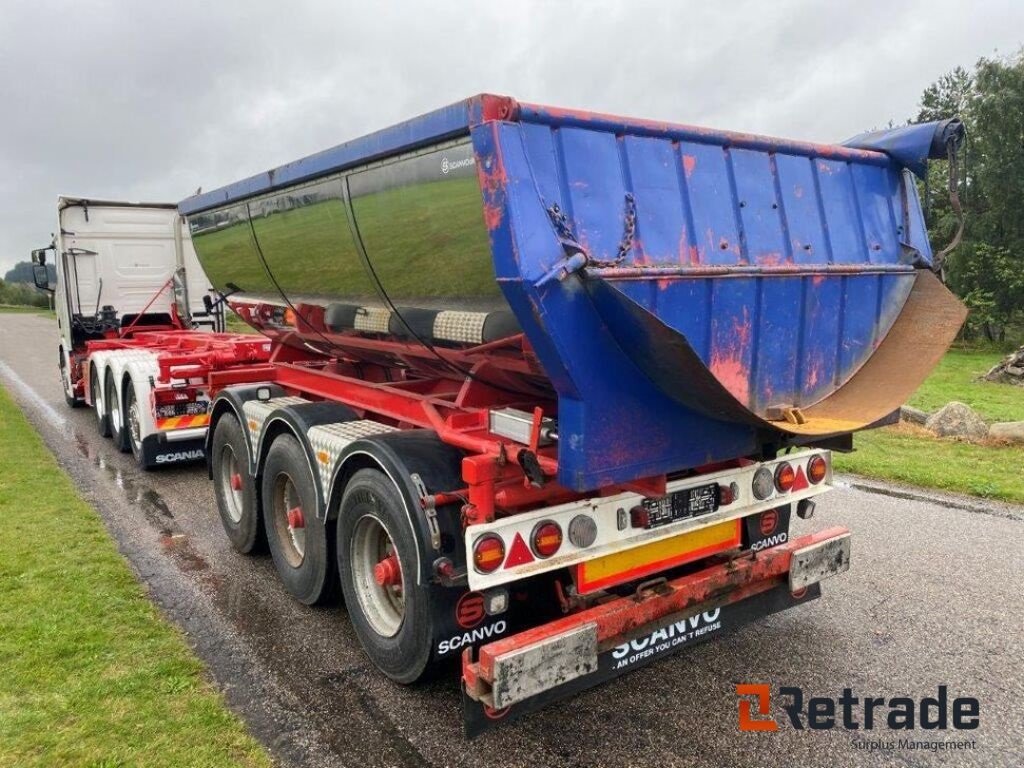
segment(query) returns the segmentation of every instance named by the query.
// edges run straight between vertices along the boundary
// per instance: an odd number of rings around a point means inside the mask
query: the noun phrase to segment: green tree
[[[967,127],[968,141],[961,157],[960,193],[967,224],[964,240],[947,262],[949,285],[972,309],[967,332],[981,333],[993,340],[1003,340],[1007,325],[1024,320],[1024,217],[1020,213],[1024,208],[1024,51],[1005,58],[981,58],[971,73],[959,66],[924,90],[917,118],[920,122],[959,115]],[[929,225],[935,251],[946,245],[958,225],[947,195],[948,167],[944,161],[930,163],[926,200]]]

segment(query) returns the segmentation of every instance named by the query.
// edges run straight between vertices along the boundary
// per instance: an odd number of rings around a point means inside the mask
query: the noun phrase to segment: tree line
[[[972,310],[964,332],[967,338],[983,338],[995,342],[1024,341],[1024,137],[1024,49],[1008,57],[981,58],[971,70],[958,66],[924,89],[916,121],[935,120],[957,115],[965,122],[968,138],[960,156],[959,195],[966,220],[964,239],[947,261],[947,284]],[[930,163],[927,183],[922,185],[933,249],[937,251],[948,243],[957,229],[957,220],[948,195],[948,162],[934,161]]]

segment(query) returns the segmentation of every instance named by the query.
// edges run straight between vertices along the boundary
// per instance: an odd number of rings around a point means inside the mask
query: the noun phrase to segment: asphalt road
[[[210,485],[201,467],[144,473],[97,435],[90,411],[66,408],[56,374],[56,323],[39,315],[0,314],[0,381],[12,393],[59,460],[98,511],[152,597],[185,632],[229,702],[283,765],[519,766],[592,765],[610,766],[939,765],[1018,766],[1024,758],[1024,567],[1024,508],[852,481],[821,500],[814,520],[796,523],[799,531],[842,523],[854,532],[853,566],[847,575],[824,584],[822,599],[686,651],[468,743],[463,739],[457,680],[411,689],[394,685],[373,670],[361,652],[343,608],[308,609],[289,599],[278,585],[270,558],[247,559],[232,552],[221,530]],[[972,732],[892,731],[796,730],[784,723],[773,733],[738,732],[735,684],[748,682],[801,687],[807,695],[837,696],[848,686],[859,696],[929,696],[943,683],[953,695],[980,699],[980,727]],[[865,748],[869,738],[888,742],[902,737],[914,739],[974,739],[975,749],[955,752]]]

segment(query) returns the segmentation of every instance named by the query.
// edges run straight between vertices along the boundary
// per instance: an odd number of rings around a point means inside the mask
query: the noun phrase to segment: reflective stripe
[[[156,420],[156,426],[158,430],[163,431],[188,428],[204,427],[209,425],[210,419],[210,414],[199,414],[197,415],[185,415]]]

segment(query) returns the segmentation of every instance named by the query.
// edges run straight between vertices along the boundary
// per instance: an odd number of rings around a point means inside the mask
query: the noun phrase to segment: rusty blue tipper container
[[[963,321],[965,310],[932,273],[932,256],[913,176],[960,137],[958,122],[948,121],[868,134],[841,145],[821,145],[550,108],[485,94],[181,203],[204,267],[217,288],[278,301],[281,295],[319,301],[340,318],[351,305],[362,311],[349,327],[387,334],[390,326],[372,327],[372,307],[382,305],[409,330],[440,307],[462,309],[500,332],[524,332],[557,398],[559,481],[580,491],[762,452],[766,445],[821,443],[876,423],[901,405],[939,360]]]

